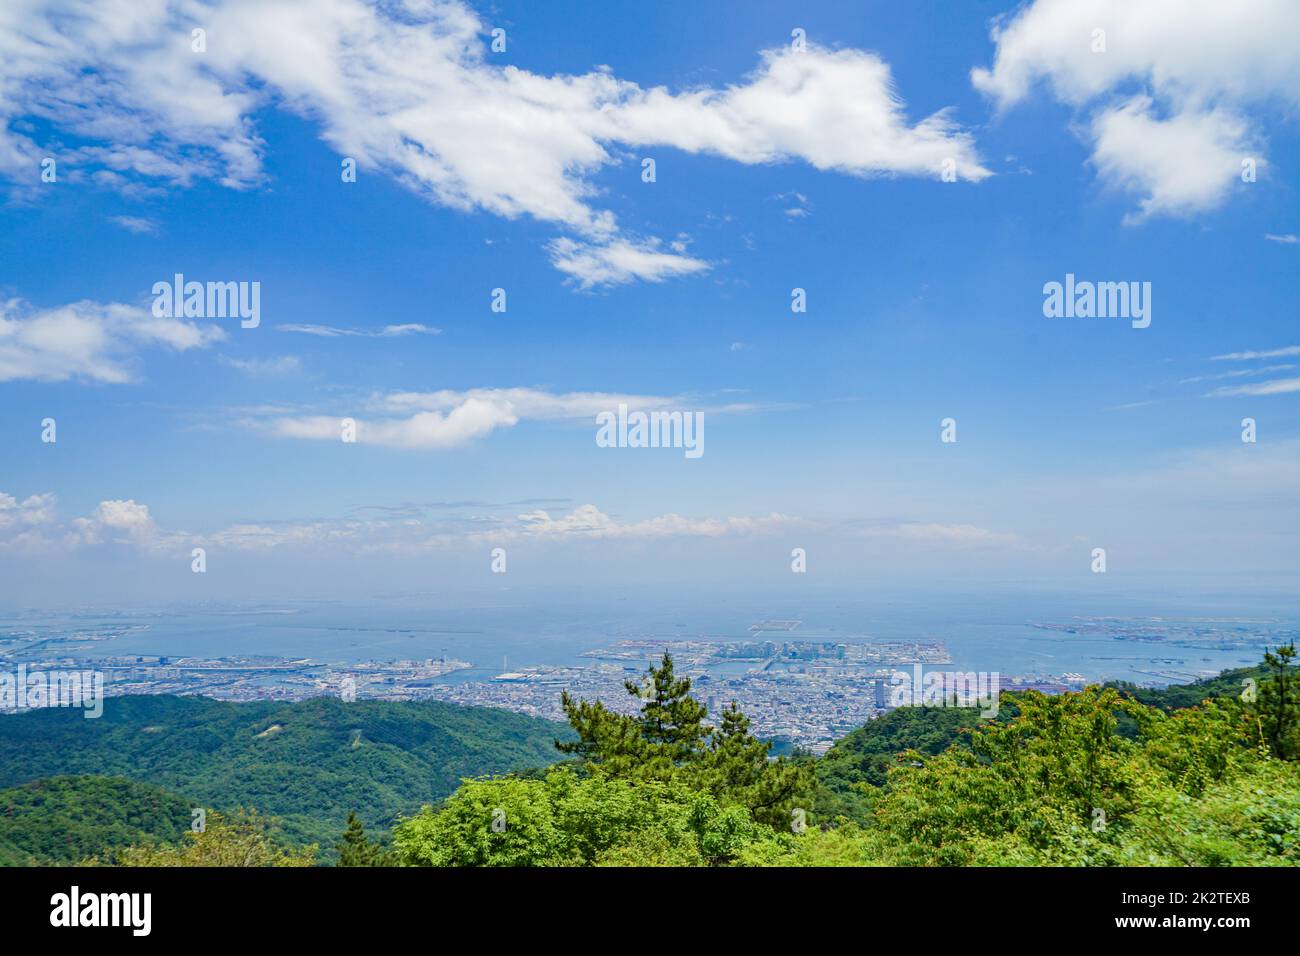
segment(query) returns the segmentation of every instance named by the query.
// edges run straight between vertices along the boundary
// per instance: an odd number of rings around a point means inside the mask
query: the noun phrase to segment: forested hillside
[[[565,732],[563,726],[507,712],[430,702],[392,703],[319,698],[299,703],[231,703],[196,697],[141,696],[109,699],[101,718],[86,720],[79,711],[48,709],[2,718],[0,741],[0,787],[13,787],[39,778],[66,775],[113,775],[171,790],[208,809],[252,808],[278,821],[279,836],[288,842],[332,844],[349,812],[355,810],[369,827],[388,827],[398,815],[452,793],[461,778],[547,764],[555,759],[554,740]]]
[[[1161,703],[1195,698],[1196,706],[1149,706],[1111,686],[1051,697],[1033,691],[1003,697],[996,720],[981,720],[969,711],[939,707],[896,711],[847,737],[821,760],[766,760],[766,747],[749,736],[743,715],[727,711],[718,727],[705,727],[667,659],[650,673],[654,684],[638,718],[613,715],[599,705],[564,700],[579,741],[568,749],[582,760],[580,768],[558,767],[541,779],[486,779],[466,783],[440,808],[430,807],[395,828],[397,861],[410,865],[1119,865],[1296,865],[1300,860],[1300,723],[1293,647],[1268,653],[1255,683],[1243,685],[1234,673],[1220,682],[1162,694]]]
[[[133,865],[567,866],[1042,865],[1295,865],[1300,862],[1300,684],[1290,646],[1266,654],[1263,666],[1187,687],[1148,692],[1120,686],[1049,696],[1031,691],[1002,697],[995,720],[957,707],[900,708],[849,734],[819,760],[803,754],[773,759],[771,744],[754,738],[745,714],[730,706],[712,721],[668,656],[626,689],[641,701],[634,716],[562,695],[569,727],[484,709],[321,699],[298,704],[228,704],[192,698],[136,698],[114,701],[98,722],[61,710],[7,718],[0,744],[0,784],[52,773],[118,774],[132,781],[85,777],[48,780],[0,793],[0,863],[76,860]],[[190,802],[212,809],[203,834],[186,830]]]
[[[110,860],[120,848],[151,842],[177,843],[190,828],[193,802],[180,795],[149,784],[138,783],[120,777],[62,776],[49,778],[0,791],[0,865],[42,865],[74,863],[99,854]]]

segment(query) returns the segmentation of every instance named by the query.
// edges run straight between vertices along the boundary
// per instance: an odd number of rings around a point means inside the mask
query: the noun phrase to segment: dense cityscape
[[[484,663],[451,658],[333,661],[268,655],[205,657],[98,653],[97,649],[132,631],[131,626],[111,625],[59,635],[34,631],[0,633],[0,660],[8,667],[24,666],[28,672],[81,669],[101,673],[105,697],[147,694],[202,695],[224,700],[299,700],[328,694],[346,699],[403,700],[434,699],[465,705],[494,707],[542,718],[562,720],[561,691],[630,714],[641,704],[624,684],[641,680],[649,663],[668,652],[714,718],[733,702],[751,719],[754,732],[819,754],[837,738],[911,697],[899,697],[899,684],[939,671],[951,675],[952,657],[945,643],[937,640],[792,640],[802,621],[757,621],[746,640],[622,640],[581,653],[582,663],[507,665],[488,680],[447,680]],[[1196,666],[1195,650],[1252,649],[1285,636],[1270,621],[1096,617],[1059,622],[1035,622],[1032,626],[1062,635],[1102,636],[1126,644],[1152,644],[1140,667],[1154,685],[1192,677],[1213,669]],[[991,675],[995,692],[1032,688],[1051,693],[1080,688],[1098,675],[1067,671]],[[0,713],[21,709],[0,687]]]

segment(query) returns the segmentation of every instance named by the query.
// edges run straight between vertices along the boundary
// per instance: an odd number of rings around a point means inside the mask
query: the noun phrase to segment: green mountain
[[[112,859],[115,849],[152,842],[177,843],[191,825],[191,800],[155,786],[116,777],[84,776],[62,776],[44,779],[0,791],[0,866],[73,864],[93,856]]]
[[[396,825],[391,845],[398,862],[414,866],[1300,866],[1300,681],[1292,646],[1265,655],[1267,677],[1244,698],[1234,677],[1160,695],[1171,708],[1147,705],[1111,686],[1049,696],[1032,690],[1004,696],[992,721],[956,708],[908,708],[871,722],[815,762],[802,754],[787,763],[771,762],[741,713],[725,714],[723,726],[701,734],[698,706],[688,702],[689,680],[675,679],[670,658],[651,670],[639,717],[611,714],[598,704],[565,700],[566,713],[579,734],[578,767],[557,767],[542,777],[468,781],[436,811],[427,810]],[[1120,717],[1131,722],[1132,733],[1120,733]]]
[[[1156,707],[1166,711],[1194,706],[1209,698],[1223,698],[1240,696],[1247,680],[1253,680],[1257,685],[1269,677],[1269,671],[1262,664],[1227,670],[1217,675],[1191,683],[1160,688],[1142,688],[1127,682],[1112,682],[1106,686],[1113,686],[1147,706]]]
[[[13,787],[42,778],[66,775],[111,775],[183,794],[197,806],[223,811],[246,806],[278,820],[281,840],[292,843],[318,842],[324,850],[333,845],[351,809],[370,827],[384,831],[399,817],[453,793],[462,778],[544,765],[556,760],[555,739],[569,736],[565,726],[500,710],[427,702],[343,701],[332,697],[293,703],[266,702],[232,703],[197,697],[143,696],[108,699],[100,719],[85,719],[80,711],[49,709],[5,717],[0,742],[0,787]]]
[[[863,820],[869,812],[869,798],[861,786],[884,787],[889,768],[897,766],[899,753],[912,749],[935,756],[955,743],[961,746],[966,738],[962,731],[977,725],[980,719],[977,713],[965,708],[908,707],[892,710],[837,740],[816,764],[816,776],[819,786],[815,808],[823,815],[832,819],[841,815],[856,820]]]
[[[328,697],[300,703],[229,703],[189,697],[117,697],[97,721],[68,710],[39,711],[4,719],[0,753],[0,841],[0,865],[76,861],[92,856],[126,865],[300,865],[394,861],[410,865],[1300,865],[1300,686],[1292,648],[1281,648],[1259,668],[1228,672],[1199,684],[1149,691],[1122,685],[1051,696],[1030,692],[1005,695],[994,721],[960,708],[899,708],[845,736],[820,760],[803,753],[778,761],[734,708],[713,726],[668,657],[648,672],[654,690],[634,716],[564,697],[571,728],[502,711],[431,703],[344,702]],[[203,835],[188,833],[193,807],[211,810]],[[347,819],[347,859],[334,853]],[[312,841],[320,852],[293,850]]]
[[[815,808],[827,817],[844,816],[861,822],[869,817],[871,788],[884,788],[890,768],[899,766],[899,755],[911,749],[932,757],[941,753],[951,745],[967,748],[971,729],[985,722],[969,709],[908,706],[893,710],[840,738],[815,765],[819,786]],[[1269,677],[1267,669],[1261,665],[1230,670],[1192,683],[1158,688],[1143,688],[1127,682],[1112,682],[1105,685],[1146,706],[1169,712],[1197,706],[1207,699],[1238,698],[1248,678],[1259,684]],[[1138,725],[1129,714],[1116,712],[1116,733],[1129,740],[1138,737]],[[1005,722],[1019,714],[1014,693],[1002,695],[998,720]]]

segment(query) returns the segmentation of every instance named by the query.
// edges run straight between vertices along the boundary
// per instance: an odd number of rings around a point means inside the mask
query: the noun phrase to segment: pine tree
[[[675,769],[704,753],[705,739],[712,729],[703,723],[708,710],[689,694],[691,683],[689,678],[676,678],[671,656],[665,653],[659,667],[650,666],[644,685],[630,680],[624,683],[629,694],[643,701],[639,716],[631,717],[613,712],[599,702],[576,701],[566,692],[562,692],[562,705],[570,724],[579,736],[577,741],[555,743],[561,752],[574,754],[611,775],[663,780],[672,779]]]
[[[564,690],[561,696],[561,703],[569,723],[578,735],[578,740],[570,742],[556,741],[555,745],[559,752],[576,755],[588,764],[598,764],[615,773],[634,765],[638,762],[645,748],[638,724],[633,718],[611,711],[601,703],[575,700]]]
[[[706,736],[712,729],[703,723],[707,715],[707,708],[690,696],[691,680],[685,677],[675,678],[673,659],[665,651],[659,668],[650,667],[648,686],[642,687],[631,681],[626,681],[625,686],[630,693],[645,700],[639,721],[642,737],[653,747],[661,747],[674,763],[686,761],[700,752]]]
[[[806,810],[814,783],[811,763],[770,759],[771,743],[760,740],[750,733],[750,721],[733,701],[723,710],[719,727],[711,732],[707,757],[702,763],[700,776],[702,785],[722,801],[737,802],[747,807],[756,819],[779,828],[787,827],[791,821],[791,812],[801,799]]]
[[[378,845],[370,842],[365,833],[364,826],[354,812],[348,812],[347,827],[335,849],[339,852],[339,866],[350,867],[368,867],[388,865],[387,853]]]
[[[1276,652],[1264,651],[1264,665],[1272,671],[1272,677],[1261,684],[1257,697],[1256,711],[1265,740],[1274,755],[1285,760],[1295,759],[1300,753],[1300,685],[1293,662],[1296,656],[1296,646],[1292,643],[1278,648]]]
[[[807,806],[814,783],[809,764],[769,758],[771,746],[750,734],[750,721],[733,703],[723,712],[717,729],[706,723],[707,708],[690,695],[691,679],[677,676],[671,656],[665,653],[658,666],[651,665],[644,682],[625,681],[627,692],[642,701],[639,715],[629,716],[614,713],[599,702],[577,701],[563,692],[562,706],[579,740],[556,744],[562,752],[579,755],[590,769],[612,776],[637,780],[682,781],[725,804],[744,806],[759,820],[783,829],[790,824],[790,813],[800,799]]]

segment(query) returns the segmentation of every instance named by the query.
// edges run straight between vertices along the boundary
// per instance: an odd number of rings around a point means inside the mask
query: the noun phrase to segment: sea
[[[1007,677],[1079,674],[1091,681],[1118,679],[1153,685],[1182,682],[1259,662],[1264,645],[1275,646],[1300,634],[1295,602],[1280,594],[1108,595],[1063,592],[1020,594],[1009,588],[965,592],[863,591],[808,595],[626,593],[592,598],[513,592],[485,595],[402,593],[350,601],[306,600],[251,604],[162,605],[148,608],[89,607],[74,610],[0,609],[0,633],[86,639],[48,645],[50,656],[279,657],[341,663],[439,658],[466,660],[474,666],[443,678],[448,682],[481,681],[522,666],[591,664],[581,654],[622,640],[677,641],[792,640],[854,642],[909,640],[941,641],[949,648],[953,670],[995,672]],[[1159,643],[1122,638],[1128,622],[1168,632]],[[1070,626],[1096,618],[1112,619],[1105,632],[1068,633]],[[756,623],[798,620],[794,630],[755,630]],[[1189,628],[1214,636],[1184,647],[1179,641]]]

